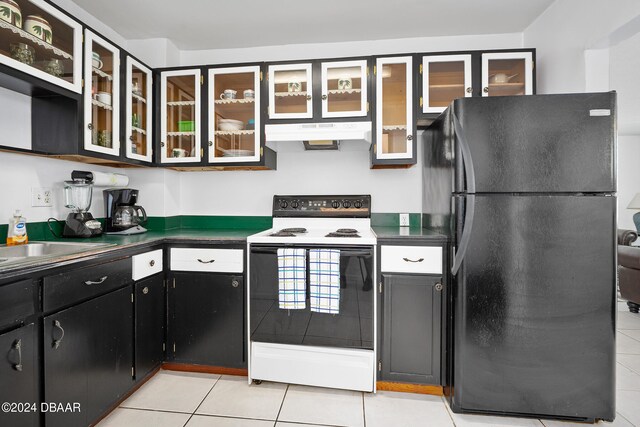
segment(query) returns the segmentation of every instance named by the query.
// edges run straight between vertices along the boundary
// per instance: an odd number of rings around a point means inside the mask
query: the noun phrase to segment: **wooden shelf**
[[[403,130],[407,130],[407,126],[405,125],[387,125],[382,127],[382,130],[385,131]]]
[[[37,37],[30,34],[22,29],[15,26],[5,21],[0,19],[0,27],[3,39],[6,37],[7,44],[14,43],[23,43],[27,40],[35,44],[34,48],[40,51],[41,55],[40,56],[53,54],[63,59],[73,60],[73,56],[65,51],[50,44]]]
[[[333,90],[328,90],[327,93],[329,95],[334,95],[353,94],[359,94],[363,91],[360,89],[343,89],[345,90],[337,89],[331,89]]]
[[[132,97],[133,99],[142,103],[146,104],[146,99],[140,95],[136,94],[137,93],[132,93]]]
[[[217,136],[223,136],[230,135],[228,136],[235,135],[253,135],[255,132],[255,130],[244,130],[228,131],[224,131],[218,130],[213,133]]]
[[[181,132],[177,131],[179,132],[167,132],[167,136],[172,137],[195,136],[196,134],[196,132],[195,131],[185,132]]]
[[[301,91],[299,92],[276,92],[274,93],[275,97],[304,97],[308,96],[306,91]]]
[[[448,90],[459,89],[464,88],[464,84],[460,83],[461,84],[447,84],[429,85],[429,89],[438,90]]]
[[[176,106],[195,106],[195,101],[171,101],[166,103],[167,106],[175,107]]]
[[[490,83],[488,87],[489,87],[489,95],[524,95],[525,87],[525,83]]]
[[[146,130],[133,126],[132,127],[132,131],[139,133],[143,135],[146,135]]]
[[[93,73],[103,78],[105,78],[110,81],[114,80],[113,79],[113,76],[95,67],[92,67]]]
[[[111,111],[113,110],[113,107],[111,105],[103,103],[95,99],[92,99],[92,103],[93,105],[106,110]]]
[[[214,101],[214,104],[243,104],[254,103],[256,99],[246,99],[242,98],[244,99],[219,99]]]

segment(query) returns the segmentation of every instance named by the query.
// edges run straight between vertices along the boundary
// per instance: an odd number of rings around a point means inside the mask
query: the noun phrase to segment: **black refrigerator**
[[[446,393],[453,411],[582,420],[613,420],[615,412],[616,220],[616,94],[605,93],[475,98],[458,99],[425,131],[423,219],[424,226],[450,230],[453,250],[448,308]]]

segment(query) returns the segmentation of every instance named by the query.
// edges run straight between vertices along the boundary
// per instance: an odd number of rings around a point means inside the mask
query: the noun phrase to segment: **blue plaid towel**
[[[277,248],[279,287],[279,309],[303,309],[307,306],[305,302],[306,296],[306,249],[284,248]]]
[[[310,310],[322,313],[339,314],[340,294],[340,250],[334,249],[309,249],[310,298]]]

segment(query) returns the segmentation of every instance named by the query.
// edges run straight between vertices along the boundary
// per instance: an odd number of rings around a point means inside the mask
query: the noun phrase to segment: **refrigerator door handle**
[[[463,230],[458,249],[454,256],[453,267],[452,265],[451,271],[452,275],[456,275],[460,267],[466,253],[470,241],[475,207],[475,195],[468,195],[464,197],[467,199]]]
[[[475,174],[472,156],[469,145],[464,135],[462,126],[455,112],[452,115],[455,132],[461,148],[464,165],[466,181],[466,193],[475,193]]]

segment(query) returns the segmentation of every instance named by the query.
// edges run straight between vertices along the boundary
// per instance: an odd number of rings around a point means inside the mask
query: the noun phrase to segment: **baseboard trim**
[[[202,365],[194,364],[174,363],[166,362],[162,364],[162,369],[165,370],[187,372],[193,372],[214,374],[242,376],[248,376],[248,370],[243,368],[232,368],[216,366]]]
[[[442,386],[416,384],[395,382],[381,381],[377,381],[376,385],[378,391],[391,391],[402,392],[431,395],[442,396],[444,395]]]

